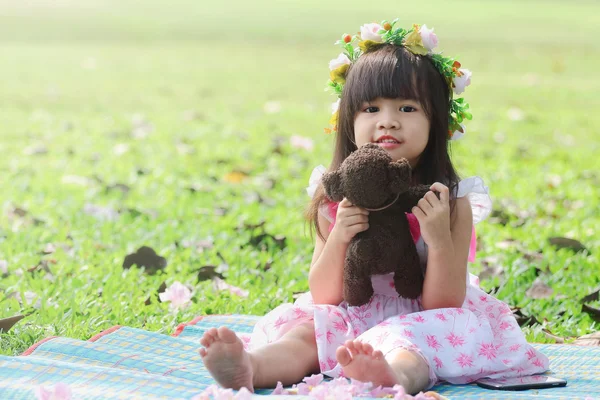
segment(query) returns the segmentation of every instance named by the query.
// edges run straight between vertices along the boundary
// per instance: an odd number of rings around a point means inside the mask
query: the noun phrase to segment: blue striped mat
[[[34,388],[39,385],[51,386],[59,382],[69,384],[73,392],[73,399],[190,399],[201,392],[214,382],[202,363],[197,351],[199,346],[198,341],[207,328],[226,325],[238,333],[249,333],[259,317],[252,316],[233,315],[229,316],[207,316],[179,326],[174,337],[127,327],[114,327],[86,341],[60,337],[49,338],[35,345],[21,356],[15,357],[0,356],[0,399],[35,399]],[[600,348],[565,345],[541,345],[534,345],[551,359],[552,375],[564,378],[569,382],[567,387],[519,392],[490,391],[473,385],[437,385],[433,390],[451,399],[600,399]],[[263,398],[272,390],[260,390],[256,397]],[[290,396],[271,396],[275,398],[290,398]]]

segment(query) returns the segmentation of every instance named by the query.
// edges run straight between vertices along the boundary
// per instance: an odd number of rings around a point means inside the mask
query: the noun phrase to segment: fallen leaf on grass
[[[553,237],[548,239],[549,243],[558,249],[569,249],[577,253],[584,251],[589,251],[582,243],[576,240],[568,238],[562,237]]]
[[[600,331],[598,332],[597,332],[582,336],[576,339],[576,340],[572,343],[576,345],[589,346],[600,346]]]
[[[276,154],[283,155],[285,152],[284,146],[286,142],[286,138],[281,136],[274,136],[273,141],[272,139],[273,148],[271,151]]]
[[[18,207],[14,207],[10,212],[9,210],[9,215],[11,215],[12,213],[13,216],[24,217],[28,214],[28,211],[22,208]]]
[[[0,333],[5,333],[9,331],[16,323],[25,317],[24,315],[17,315],[12,317],[1,319],[0,320]]]
[[[123,263],[123,268],[127,269],[134,265],[145,268],[146,273],[151,275],[156,273],[157,271],[166,268],[167,262],[165,258],[158,255],[151,247],[143,246],[133,253],[126,256]]]
[[[26,155],[43,155],[48,153],[48,148],[44,145],[32,145],[23,149],[23,154]]]
[[[56,251],[56,247],[51,243],[48,243],[45,247],[43,251],[41,253],[46,255],[54,253]]]
[[[502,277],[504,274],[504,270],[503,266],[499,262],[499,258],[494,256],[490,256],[482,259],[483,268],[479,275],[480,280],[486,280],[490,278],[497,277]]]
[[[600,309],[595,308],[590,306],[586,304],[582,304],[582,312],[585,312],[589,314],[592,319],[598,322],[600,322]]]
[[[543,328],[542,331],[546,337],[555,341],[555,343],[562,344],[564,344],[566,340],[573,339],[568,337],[567,338],[561,337],[552,333],[551,331],[545,328]]]
[[[114,209],[110,207],[106,207],[94,205],[89,203],[84,205],[83,212],[96,218],[100,220],[114,221],[120,216],[119,211]]]
[[[21,306],[30,306],[38,310],[41,306],[41,301],[39,297],[36,293],[27,291],[21,296],[20,292],[13,292],[7,295],[7,298],[13,298],[17,300]]]
[[[27,210],[17,206],[9,210],[7,214],[8,218],[12,220],[19,218],[25,219],[25,217],[29,217],[28,221],[32,222],[35,226],[38,226],[44,224],[45,222],[44,220],[31,216],[29,212]]]
[[[532,326],[538,324],[539,326],[540,322],[533,316],[528,316],[524,314],[522,312],[520,307],[513,307],[515,308],[511,308],[513,315],[521,327],[525,326],[527,327]]]
[[[131,190],[130,186],[127,185],[122,183],[116,183],[108,185],[107,185],[105,189],[106,192],[114,191],[118,191],[124,194],[126,194]]]
[[[181,241],[181,246],[184,248],[192,248],[201,253],[214,247],[214,244],[212,240],[207,239],[201,240],[197,240],[185,239]],[[180,244],[176,243],[176,247]]]
[[[90,186],[93,182],[92,180],[86,177],[74,175],[66,175],[62,177],[61,182],[64,184],[69,184],[81,186]]]
[[[533,283],[531,287],[526,291],[526,295],[531,298],[536,299],[541,299],[551,297],[553,294],[553,289],[543,282],[538,278]]]
[[[209,280],[216,278],[224,279],[224,277],[221,272],[217,271],[219,267],[211,265],[201,267],[198,271],[197,269],[197,282],[199,282]]]
[[[286,241],[286,237],[282,235],[277,235],[275,236],[267,233],[263,233],[256,236],[251,237],[248,244],[260,250],[264,251],[274,246],[282,250],[287,246]]]
[[[586,303],[600,300],[600,289],[599,289],[582,298],[581,301],[582,303]]]
[[[228,183],[233,183],[235,184],[240,183],[245,180],[248,176],[249,175],[242,171],[233,171],[224,175],[223,180]]]
[[[51,270],[49,268],[49,264],[51,263],[56,265],[57,261],[53,259],[49,260],[42,260],[36,265],[27,269],[28,272],[32,273],[38,271],[43,271],[49,274],[51,274]]]
[[[242,226],[238,226],[238,231],[242,229],[249,230],[254,230],[259,228],[263,228],[266,223],[266,221],[264,220],[262,220],[255,224],[247,223],[243,223],[243,225]]]
[[[159,287],[157,291],[158,294],[165,292],[166,288],[167,288],[166,283],[164,280]],[[145,300],[144,304],[147,306],[151,304],[152,302],[152,295],[151,295]],[[159,295],[158,301],[161,302],[162,302]]]

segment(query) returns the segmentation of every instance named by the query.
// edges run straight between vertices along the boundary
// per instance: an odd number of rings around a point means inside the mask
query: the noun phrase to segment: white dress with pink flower
[[[354,308],[343,301],[340,305],[314,305],[310,293],[304,293],[292,304],[283,304],[270,312],[258,322],[251,336],[249,348],[253,349],[277,340],[298,324],[314,321],[321,373],[333,377],[341,376],[342,370],[335,357],[336,349],[347,340],[357,338],[380,350],[385,354],[399,348],[411,349],[422,356],[430,366],[430,387],[440,380],[458,384],[467,383],[483,377],[500,378],[530,375],[545,372],[550,364],[547,357],[528,344],[508,305],[479,289],[477,276],[469,274],[465,301],[461,308],[451,308],[423,310],[419,299],[413,300],[399,297],[395,291],[392,274],[372,276],[374,294],[369,303]],[[472,206],[474,223],[478,223],[491,213],[491,202],[487,188],[480,177],[470,177],[459,182],[457,197],[467,196]],[[419,232],[418,222],[412,214],[407,215],[422,265],[425,269],[427,258],[427,248]],[[317,167],[311,177],[308,193],[312,196],[325,167]],[[337,203],[320,208],[320,212],[334,224]],[[474,261],[475,245],[474,228],[469,261]]]

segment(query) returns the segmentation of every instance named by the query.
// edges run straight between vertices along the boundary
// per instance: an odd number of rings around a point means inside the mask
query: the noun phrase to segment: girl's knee
[[[314,325],[314,321],[308,321],[297,326],[290,330],[286,336],[302,341],[306,343],[316,345],[315,329]]]
[[[417,392],[425,389],[429,386],[433,376],[429,362],[418,352],[406,349],[398,349],[387,354],[385,358],[393,369],[398,372],[404,373],[415,386],[411,389]]]

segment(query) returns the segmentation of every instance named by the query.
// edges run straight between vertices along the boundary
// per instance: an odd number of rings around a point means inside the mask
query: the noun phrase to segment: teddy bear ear
[[[389,181],[389,189],[392,193],[396,194],[401,193],[407,190],[411,183],[411,168],[409,163],[407,159],[402,158],[402,159],[390,163],[388,167]]]
[[[339,202],[343,200],[344,196],[341,186],[341,178],[339,172],[335,171],[324,173],[322,178],[322,182],[325,194],[329,199],[335,202]]]

